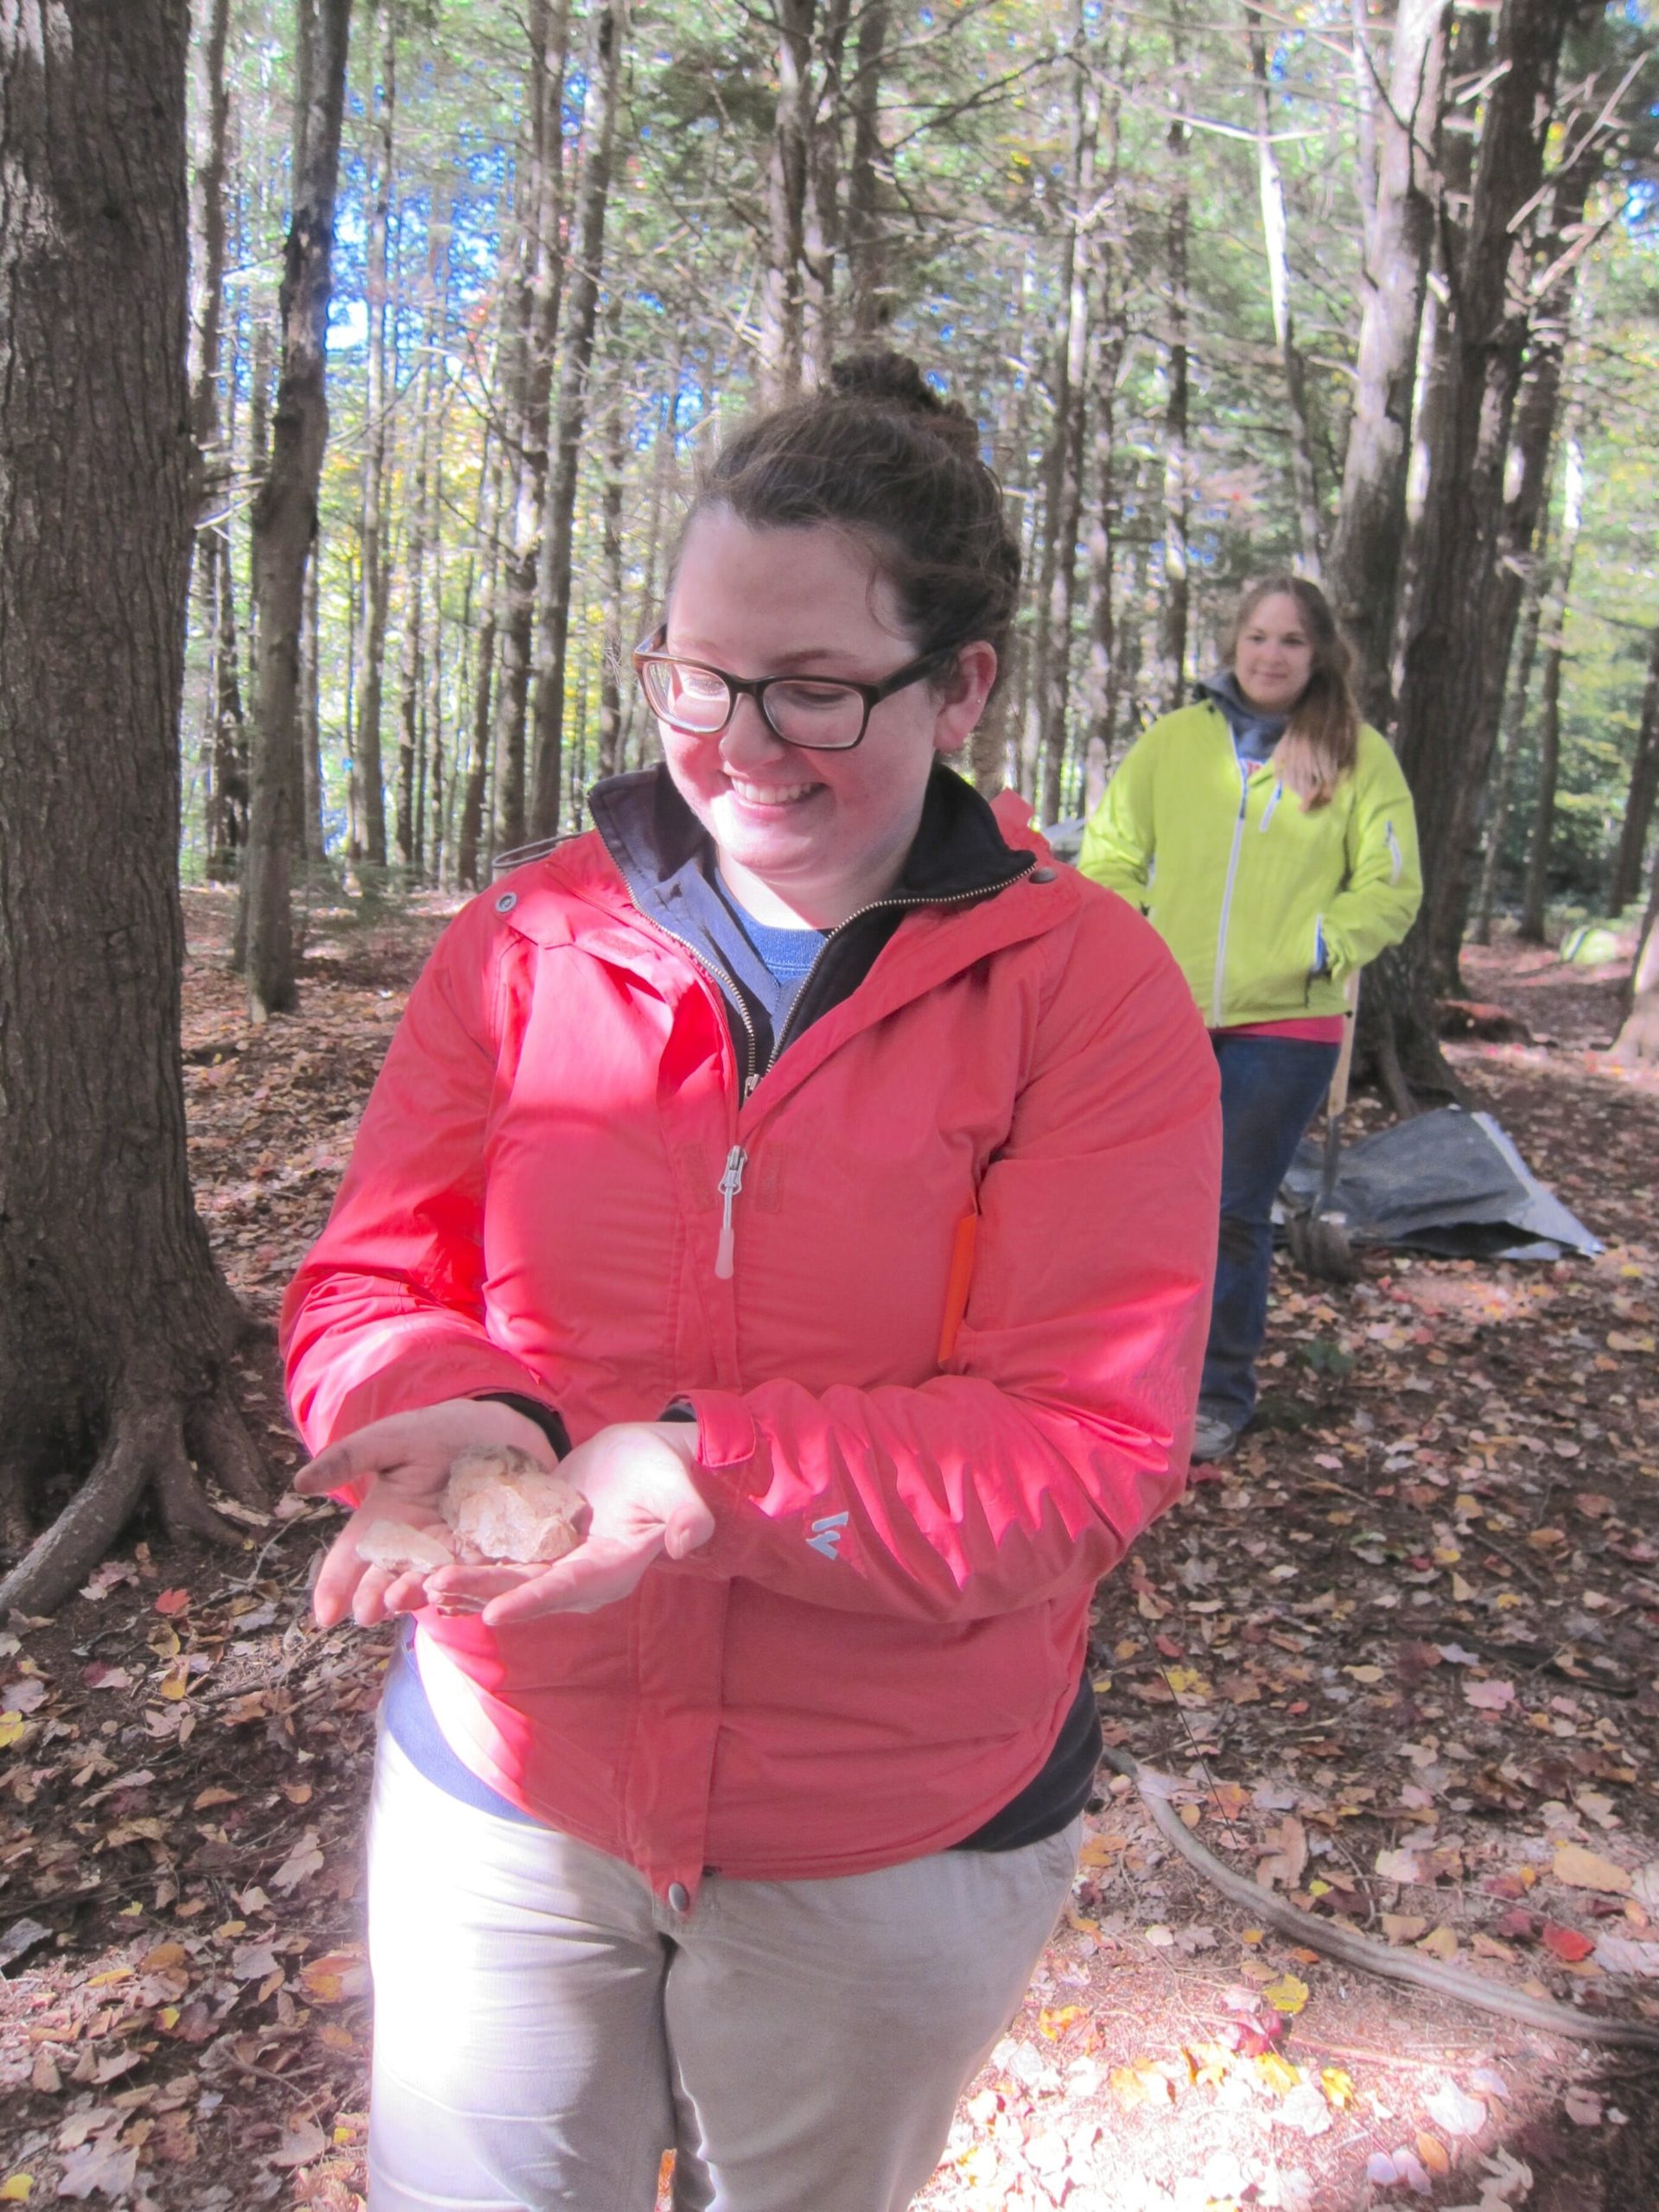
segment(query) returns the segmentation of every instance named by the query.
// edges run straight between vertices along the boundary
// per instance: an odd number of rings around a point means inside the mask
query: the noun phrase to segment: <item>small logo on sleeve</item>
[[[814,1522],[807,1541],[810,1547],[831,1561],[838,1559],[838,1548],[849,1517],[849,1513],[843,1512],[823,1517]]]

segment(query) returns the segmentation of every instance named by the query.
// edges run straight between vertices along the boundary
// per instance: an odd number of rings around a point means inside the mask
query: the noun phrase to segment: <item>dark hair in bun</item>
[[[964,408],[932,390],[912,359],[889,351],[870,349],[836,361],[829,387],[743,424],[704,470],[679,540],[702,511],[724,508],[752,528],[804,527],[827,524],[857,533],[894,591],[906,626],[922,653],[982,639],[992,644],[1004,666],[1022,569],[1019,542],[1007,518],[999,480],[981,457],[978,429]]]

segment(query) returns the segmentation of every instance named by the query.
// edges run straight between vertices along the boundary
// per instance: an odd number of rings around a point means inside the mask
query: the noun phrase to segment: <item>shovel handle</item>
[[[1359,990],[1359,971],[1356,970],[1350,979],[1347,987],[1348,1004],[1338,1059],[1333,1075],[1327,1102],[1327,1114],[1332,1121],[1338,1120],[1345,1109],[1355,1040]]]

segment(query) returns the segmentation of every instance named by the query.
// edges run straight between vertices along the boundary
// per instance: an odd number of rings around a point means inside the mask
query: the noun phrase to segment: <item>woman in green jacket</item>
[[[1193,1459],[1223,1458],[1255,1410],[1254,1363],[1265,1333],[1274,1196],[1330,1082],[1338,1053],[1351,981],[1368,961],[1408,932],[1421,896],[1411,794],[1386,740],[1361,721],[1349,680],[1349,655],[1322,592],[1304,578],[1274,574],[1247,587],[1231,626],[1224,671],[1198,686],[1199,702],[1159,719],[1129,750],[1084,835],[1081,871],[1141,906],[1172,948],[1208,1024],[1221,1072],[1224,1152],[1218,1262]]]

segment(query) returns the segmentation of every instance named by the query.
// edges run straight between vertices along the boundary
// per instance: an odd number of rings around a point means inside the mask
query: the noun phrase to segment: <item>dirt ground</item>
[[[1199,1482],[1101,1591],[1094,1653],[1108,1739],[1165,1776],[1192,1834],[1268,1895],[1497,1985],[1659,2028],[1659,1084],[1609,1065],[1618,971],[1573,972],[1545,951],[1504,944],[1468,957],[1468,988],[1521,1018],[1529,1040],[1452,1046],[1460,1078],[1606,1248],[1599,1258],[1538,1265],[1370,1255],[1351,1287],[1277,1272],[1262,1421],[1216,1479]],[[54,1619],[0,1629],[0,2203],[68,2196],[153,2212],[360,2203],[368,2032],[359,1845],[384,1636],[308,1626],[306,1579],[333,1510],[284,1498],[227,1554],[167,1549],[141,1529]],[[1071,1905],[1022,2011],[963,2105],[926,2211],[1362,2212],[1371,2205],[1637,2212],[1659,2209],[1659,2052],[1610,2051],[1335,1964],[1226,1901],[1163,1840],[1128,1782],[1103,1777]],[[185,1046],[199,1200],[229,1279],[264,1317],[327,1207],[359,1110],[441,912],[312,914],[301,1011],[255,1032],[223,967],[226,900],[191,893]],[[279,1474],[299,1461],[269,1353],[247,1363],[245,1400]]]

